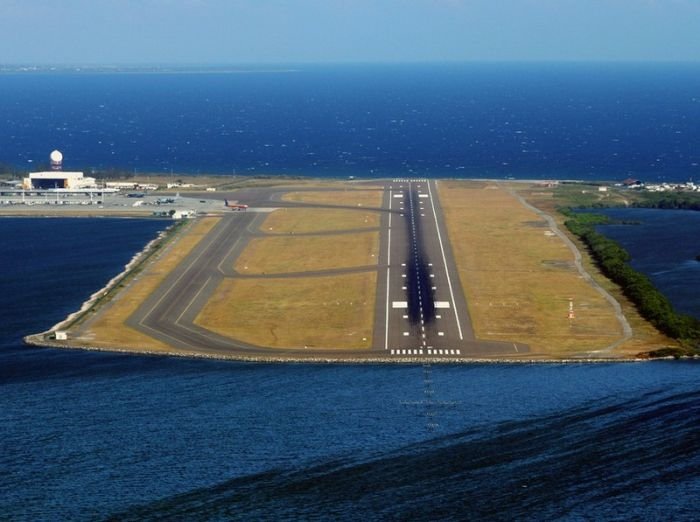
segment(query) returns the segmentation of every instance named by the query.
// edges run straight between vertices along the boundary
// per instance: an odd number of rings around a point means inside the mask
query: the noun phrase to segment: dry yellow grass
[[[307,233],[337,231],[352,229],[379,227],[380,213],[368,211],[364,212],[352,210],[339,209],[335,210],[325,209],[291,208],[282,208],[270,214],[261,227],[261,231],[276,233]]]
[[[255,345],[276,348],[306,348],[369,349],[372,338],[376,283],[376,271],[330,277],[293,278],[289,279],[225,279],[195,321],[199,325],[228,337]]]
[[[344,180],[310,179],[297,179],[274,176],[265,178],[252,178],[229,179],[225,183],[218,185],[219,190],[224,190],[244,188],[260,188],[264,187],[275,188],[282,188],[286,190],[330,189],[355,190],[367,189],[367,187],[359,183],[350,183]],[[192,182],[197,183],[196,178]]]
[[[235,263],[235,270],[242,274],[276,274],[356,267],[376,264],[379,244],[379,232],[364,232],[361,233],[295,237],[291,236],[276,236],[265,238],[257,238],[251,241]]]
[[[341,190],[321,191],[290,192],[283,197],[283,200],[297,202],[343,206],[364,207],[370,207],[377,208],[381,207],[383,195],[383,190],[379,189],[355,189],[351,188]]]
[[[574,267],[572,254],[559,237],[552,236],[544,220],[523,206],[501,186],[455,182],[441,182],[439,193],[445,213],[452,247],[477,337],[484,339],[518,341],[530,344],[533,355],[563,356],[605,348],[622,337],[622,331],[611,306],[602,295],[583,280]],[[568,320],[569,297],[574,299],[575,319]]]
[[[307,348],[368,349],[371,345],[377,277],[375,269],[359,273],[320,277],[225,279],[199,315],[195,323],[220,334],[252,344],[274,348]],[[235,270],[244,275],[300,273],[322,270],[339,269],[376,265],[378,259],[379,231],[296,236],[295,233],[331,232],[380,225],[377,213],[337,209],[282,209],[269,216],[261,228],[266,231],[290,234],[253,239],[236,261]],[[330,194],[343,205],[344,193]]]
[[[165,344],[125,325],[125,322],[173,269],[182,261],[219,220],[219,218],[205,218],[191,225],[191,228],[183,233],[159,255],[157,259],[151,260],[145,268],[129,285],[98,312],[96,317],[87,325],[84,331],[75,339],[96,347],[115,347],[142,350],[160,351],[170,349]]]
[[[571,239],[576,243],[583,255],[583,265],[588,273],[619,302],[633,332],[633,337],[616,349],[616,353],[633,356],[632,355],[666,346],[678,346],[677,342],[663,334],[647,321],[641,317],[633,303],[628,300],[619,287],[604,276],[590,257],[585,255],[586,247],[575,237],[568,233]],[[551,215],[559,225],[561,230],[566,231],[564,224],[566,218],[556,210],[559,205],[566,205],[571,192],[584,190],[577,187],[559,187],[547,192],[539,190],[538,188],[517,183],[514,188],[533,205]],[[624,195],[614,192],[607,194],[596,194],[595,198],[609,202],[624,203]]]

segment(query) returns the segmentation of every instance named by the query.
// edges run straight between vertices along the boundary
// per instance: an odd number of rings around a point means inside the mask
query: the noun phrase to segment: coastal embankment
[[[86,315],[91,312],[96,312],[103,304],[117,293],[120,287],[124,286],[131,277],[141,270],[146,262],[179,232],[183,229],[184,222],[173,222],[167,229],[159,233],[157,237],[147,243],[142,250],[135,254],[125,266],[122,271],[107,282],[104,287],[90,295],[77,311],[70,314],[64,319],[46,331],[26,336],[23,340],[28,344],[39,346],[48,346],[65,348],[71,347],[69,343],[62,342],[56,337],[61,337],[60,332],[75,326],[85,319]]]
[[[391,233],[391,183],[373,180],[365,182],[312,182],[295,186],[249,189],[238,198],[253,197],[264,207],[267,200],[283,207],[262,213],[248,212],[185,220],[153,240],[99,291],[92,294],[80,308],[48,331],[25,337],[28,344],[54,347],[158,355],[213,358],[255,362],[354,363],[538,363],[636,361],[640,353],[674,345],[673,341],[655,333],[652,337],[628,320],[628,307],[613,296],[607,281],[591,272],[592,263],[560,228],[560,217],[542,209],[530,196],[541,188],[538,183],[504,183],[491,180],[447,181],[437,183],[450,249],[477,339],[472,342],[511,344],[511,353],[489,354],[469,343],[423,353],[416,349],[389,350],[373,341],[372,329],[384,318],[382,275],[385,268],[379,255]],[[166,301],[173,322],[153,327],[147,318]],[[519,354],[516,342],[530,348]]]

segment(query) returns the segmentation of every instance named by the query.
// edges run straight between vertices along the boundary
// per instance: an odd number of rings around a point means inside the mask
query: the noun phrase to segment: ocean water
[[[700,485],[700,364],[693,361],[586,365],[271,365],[43,349],[21,345],[21,336],[50,328],[118,272],[136,251],[168,224],[162,220],[58,219],[0,219],[0,520],[96,520],[367,519],[694,520]],[[698,174],[700,68],[692,65],[580,65],[463,65],[300,67],[292,72],[184,74],[41,74],[0,76],[0,163],[37,169],[54,147],[65,152],[65,168],[120,168],[137,171],[204,173],[484,177],[685,180]],[[675,292],[684,303],[696,296]],[[650,271],[662,273],[675,261]]]
[[[678,311],[700,319],[700,261],[696,259],[700,252],[700,212],[694,211],[654,209],[621,208],[596,211],[617,220],[635,223],[624,225],[607,225],[599,227],[599,231],[617,242],[631,254],[631,266],[650,277],[654,284],[672,303]]]
[[[116,167],[135,172],[247,174],[300,174],[316,176],[388,176],[558,178],[622,180],[630,176],[649,181],[697,179],[700,168],[700,65],[694,64],[427,64],[417,65],[300,66],[279,72],[254,70],[244,73],[164,74],[5,74],[0,77],[0,163],[31,170],[47,163],[48,153],[56,147],[64,152],[66,168],[83,169]]]
[[[291,519],[492,520],[696,520],[700,488],[700,364],[691,361],[617,364],[437,365],[268,365],[46,349],[21,345],[22,335],[51,327],[121,269],[134,253],[167,223],[103,219],[1,219],[0,228],[1,279],[0,352],[0,520],[266,520]]]

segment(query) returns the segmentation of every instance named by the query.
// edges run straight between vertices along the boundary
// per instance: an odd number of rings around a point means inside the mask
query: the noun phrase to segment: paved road
[[[194,320],[224,277],[244,277],[233,272],[231,268],[251,237],[259,235],[258,228],[267,216],[254,212],[228,212],[221,220],[127,321],[129,325],[180,350],[215,355],[222,355],[363,358],[479,357],[528,353],[527,345],[475,340],[448,241],[434,183],[423,180],[396,180],[374,186],[383,192],[380,257],[378,266],[331,271],[338,274],[371,269],[379,270],[373,345],[372,351],[306,350],[283,350],[254,346],[219,335],[194,324]],[[281,202],[279,189],[253,189],[239,192],[230,196],[253,207],[287,206],[340,208],[336,206],[300,203]],[[322,272],[286,275],[290,277],[315,275]],[[339,207],[365,211],[368,207]]]

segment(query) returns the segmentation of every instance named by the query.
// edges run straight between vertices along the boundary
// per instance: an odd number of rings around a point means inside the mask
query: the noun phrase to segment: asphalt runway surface
[[[394,359],[447,358],[451,359],[522,355],[530,351],[525,344],[483,341],[475,339],[444,224],[434,181],[406,179],[371,183],[366,187],[383,192],[381,214],[379,262],[377,266],[283,275],[291,277],[374,270],[378,271],[374,334],[371,350],[304,349],[298,348],[288,350],[251,345],[217,334],[193,323],[224,277],[246,277],[232,271],[235,261],[251,238],[262,235],[259,229],[267,214],[256,210],[284,207],[343,208],[367,212],[368,207],[328,205],[280,201],[284,193],[298,189],[247,189],[217,196],[249,205],[249,212],[227,212],[221,220],[146,300],[128,320],[127,324],[183,352],[217,356],[349,359],[389,358]],[[262,278],[280,276],[255,275]]]
[[[529,347],[519,343],[482,341],[475,338],[458,274],[453,258],[434,181],[424,180],[398,179],[385,184],[384,206],[388,211],[384,217],[380,262],[384,273],[380,275],[375,323],[374,347],[393,357],[466,357],[515,356],[529,352]]]

